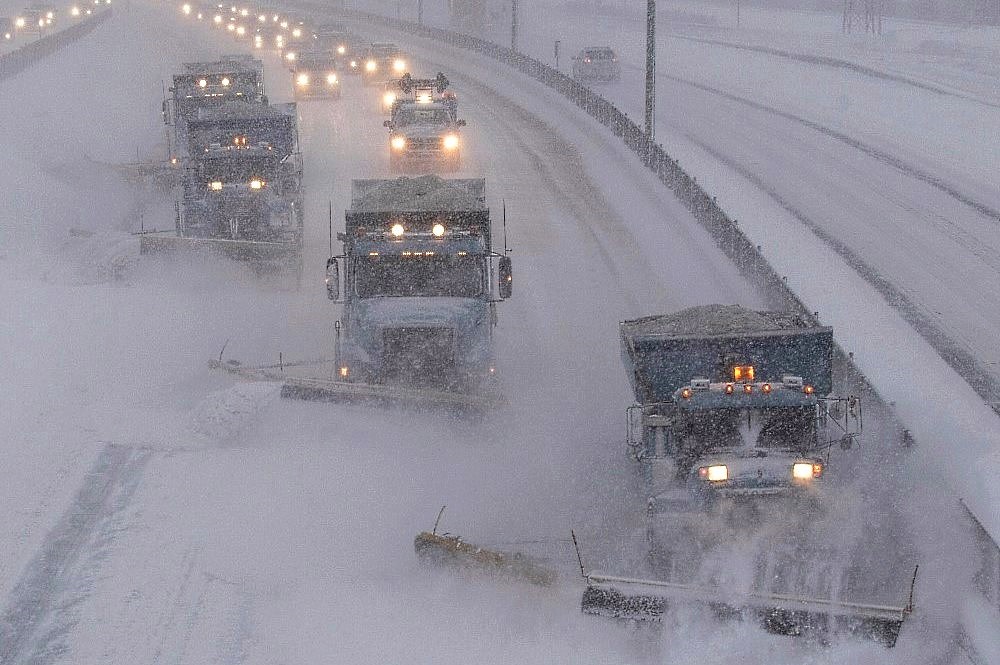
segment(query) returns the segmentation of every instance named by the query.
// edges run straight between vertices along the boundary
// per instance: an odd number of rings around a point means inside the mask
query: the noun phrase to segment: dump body
[[[493,329],[495,322],[490,214],[485,205],[485,180],[446,180],[433,176],[409,179],[353,181],[352,206],[345,215],[344,252],[344,304],[342,333],[338,346],[338,372],[343,379],[368,383],[389,383],[452,390],[484,391],[494,374]]]
[[[638,404],[671,402],[676,391],[698,376],[714,382],[731,380],[730,370],[734,365],[754,366],[756,378],[777,382],[785,375],[799,376],[820,395],[832,393],[832,369],[833,343],[832,328],[812,325],[797,315],[772,312],[759,312],[736,306],[711,305],[691,308],[672,314],[646,317],[621,323],[620,332],[623,361]]]

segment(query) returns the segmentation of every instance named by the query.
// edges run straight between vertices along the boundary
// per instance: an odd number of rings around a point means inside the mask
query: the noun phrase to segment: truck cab
[[[390,168],[395,172],[408,168],[425,168],[437,171],[457,171],[461,164],[461,127],[465,127],[465,120],[457,119],[454,106],[445,99],[438,100],[428,97],[414,100],[397,101],[392,108],[392,118],[383,123],[389,130],[389,154]]]
[[[424,387],[447,391],[490,391],[496,368],[493,341],[497,302],[511,295],[511,271],[509,258],[492,250],[490,214],[485,205],[485,182],[481,180],[446,180],[431,175],[423,178],[388,180],[355,180],[345,233],[340,234],[344,250],[343,255],[329,259],[327,283],[329,297],[344,304],[337,347],[337,372],[342,381]]]

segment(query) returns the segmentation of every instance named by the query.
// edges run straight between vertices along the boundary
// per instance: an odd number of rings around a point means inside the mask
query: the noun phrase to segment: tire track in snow
[[[804,63],[851,71],[869,77],[906,85],[947,97],[953,97],[972,102],[992,108],[1000,108],[1000,104],[985,100],[967,93],[958,92],[930,83],[902,75],[882,71],[850,61],[828,56],[803,54],[770,47],[736,43],[678,34],[669,35],[678,39],[709,45],[761,53]]]
[[[70,613],[74,604],[90,591],[90,584],[81,579],[81,565],[105,549],[114,538],[112,521],[128,504],[141,478],[144,467],[152,455],[151,451],[108,443],[100,453],[72,503],[46,538],[14,587],[0,619],[0,665],[50,662],[60,655],[57,640],[68,631],[73,622]]]
[[[982,398],[993,405],[1000,404],[1000,381],[991,375],[971,352],[954,339],[899,288],[870,265],[842,241],[836,238],[784,198],[755,172],[690,134],[685,134],[686,138],[710,155],[746,179],[770,197],[780,207],[801,223],[845,260],[851,268],[880,293],[891,307],[897,311]]]
[[[691,87],[784,119],[806,127],[859,151],[881,163],[890,166],[903,174],[918,180],[940,191],[959,203],[972,209],[995,224],[1000,224],[1000,210],[975,199],[930,173],[891,154],[844,133],[798,115],[769,106],[732,93],[684,78],[661,73],[658,77]],[[978,247],[971,246],[969,241],[958,240],[961,244],[981,258],[984,254],[993,255],[992,251],[980,243]],[[968,234],[960,229],[956,229],[952,236],[965,238]]]

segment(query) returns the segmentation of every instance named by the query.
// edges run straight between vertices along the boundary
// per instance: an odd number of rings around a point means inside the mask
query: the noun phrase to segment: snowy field
[[[216,33],[183,23],[175,7],[132,2],[84,40],[0,86],[3,145],[0,183],[11,195],[0,199],[0,326],[6,382],[0,396],[3,516],[0,520],[0,663],[130,663],[469,662],[694,663],[739,649],[743,662],[798,663],[965,662],[955,623],[946,617],[970,594],[973,560],[962,516],[936,470],[876,438],[847,460],[877,469],[843,485],[853,492],[834,511],[848,533],[885,528],[920,560],[922,609],[893,651],[845,640],[825,650],[696,614],[680,613],[660,631],[606,623],[578,613],[579,587],[570,576],[555,592],[450,576],[418,567],[411,541],[447,503],[444,528],[488,544],[555,540],[561,566],[574,564],[564,538],[575,527],[591,565],[614,565],[628,546],[642,507],[621,442],[624,406],[631,400],[618,355],[618,320],[712,301],[763,305],[685,211],[592,125],[562,109],[558,124],[546,118],[545,100],[518,104],[517,82],[470,59],[454,72],[469,142],[461,175],[485,175],[492,210],[505,206],[516,271],[515,298],[499,308],[502,382],[511,405],[477,425],[437,416],[280,400],[274,386],[241,383],[210,373],[205,363],[228,341],[226,356],[254,361],[328,354],[335,315],[320,281],[327,252],[327,207],[346,208],[350,178],[389,175],[376,93],[349,80],[343,100],[303,102],[299,110],[306,182],[306,263],[303,289],[292,291],[261,282],[234,266],[139,258],[132,230],[170,226],[170,202],[127,183],[128,164],[165,155],[160,86],[183,62],[216,57],[237,48]],[[290,101],[290,78],[271,54],[264,57],[270,101]],[[428,70],[449,63],[449,53],[413,43]]]

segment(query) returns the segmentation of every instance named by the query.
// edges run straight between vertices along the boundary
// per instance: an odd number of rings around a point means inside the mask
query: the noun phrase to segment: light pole
[[[511,26],[511,50],[516,52],[517,50],[518,15],[518,0],[511,0],[511,9],[512,13]]]
[[[647,0],[646,43],[645,95],[645,134],[650,140],[654,137],[653,118],[655,101],[654,97],[655,93],[655,21],[656,15],[655,0]]]

